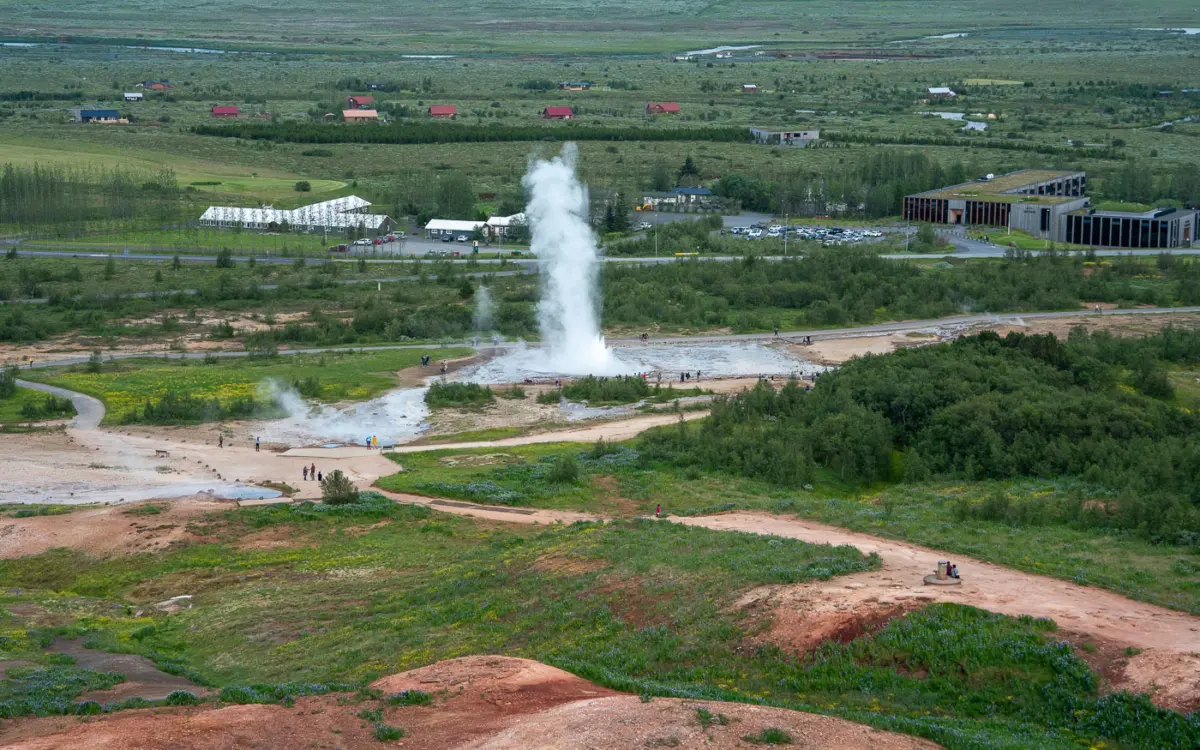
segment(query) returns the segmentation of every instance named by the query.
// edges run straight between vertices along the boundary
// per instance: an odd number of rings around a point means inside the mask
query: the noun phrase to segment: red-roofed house
[[[646,114],[650,115],[667,114],[676,114],[680,113],[680,104],[673,102],[649,102],[646,107]]]
[[[359,95],[357,96],[351,96],[347,98],[349,108],[354,109],[370,109],[376,100],[373,96],[365,95]]]
[[[551,106],[544,109],[541,116],[543,119],[566,120],[573,119],[574,113],[571,107],[563,106]]]
[[[211,110],[212,116],[216,118],[235,118],[239,117],[239,109],[235,106],[213,106]]]
[[[431,105],[428,110],[429,116],[434,118],[455,119],[456,115],[456,107],[453,105]]]

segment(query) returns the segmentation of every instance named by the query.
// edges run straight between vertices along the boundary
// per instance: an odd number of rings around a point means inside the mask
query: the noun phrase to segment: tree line
[[[697,428],[682,423],[645,436],[641,448],[650,456],[682,465],[700,465],[792,486],[810,483],[824,471],[850,483],[960,478],[968,480],[1077,477],[1094,488],[1111,490],[1111,500],[1078,503],[1073,515],[1063,509],[1059,521],[1131,530],[1161,540],[1200,544],[1200,415],[1175,405],[1163,366],[1200,364],[1200,332],[1168,329],[1140,339],[1076,330],[1065,343],[1050,335],[981,333],[952,343],[851,360],[838,371],[821,376],[807,394],[794,381],[777,391],[765,383],[742,395],[715,401],[710,418]]]
[[[749,137],[747,129],[735,127],[679,128],[653,127],[621,127],[569,124],[559,127],[537,125],[523,126],[477,126],[447,123],[387,124],[306,123],[302,122],[271,123],[239,122],[194,125],[192,132],[201,135],[281,142],[304,143],[432,144],[447,143],[545,141],[680,141],[747,142]]]
[[[768,330],[774,327],[814,327],[865,324],[887,320],[933,318],[962,313],[1077,309],[1083,301],[1166,306],[1200,304],[1200,262],[1162,255],[1157,262],[1143,262],[1130,258],[1115,259],[1110,265],[1094,264],[1085,257],[1058,253],[1034,256],[1014,250],[1005,259],[924,269],[914,264],[882,258],[866,248],[816,248],[800,259],[768,261],[750,255],[740,262],[687,261],[641,268],[610,263],[603,276],[603,320],[606,325],[730,328],[736,331]]]
[[[147,218],[167,221],[178,217],[180,196],[174,172],[170,169],[152,170],[130,167],[69,166],[38,164],[23,166],[9,163],[0,168],[0,223],[31,230],[68,225],[82,226],[89,221]]]

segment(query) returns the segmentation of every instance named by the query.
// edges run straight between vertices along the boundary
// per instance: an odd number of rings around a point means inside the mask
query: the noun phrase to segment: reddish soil
[[[498,656],[471,656],[439,663],[379,680],[372,685],[387,694],[419,689],[434,697],[429,705],[383,708],[384,723],[405,729],[405,737],[389,745],[414,750],[586,750],[667,747],[751,748],[741,737],[772,727],[783,730],[810,748],[909,750],[938,747],[924,740],[875,730],[836,718],[741,704],[658,698],[646,703],[637,697],[615,692],[539,662]],[[0,727],[0,744],[11,750],[54,750],[85,747],[91,750],[223,750],[258,747],[276,750],[375,748],[387,746],[374,739],[372,723],[355,715],[380,704],[339,700],[338,695],[299,699],[294,706],[244,706],[147,709],[85,719],[59,717],[17,721]],[[726,723],[703,728],[696,717],[699,707],[726,718]]]
[[[98,557],[162,551],[195,538],[188,528],[189,522],[209,512],[229,509],[231,504],[214,501],[206,495],[193,498],[78,509],[68,514],[22,518],[0,517],[0,559],[35,555],[53,548],[70,548]],[[162,512],[150,515],[139,514],[139,510],[148,506],[163,508]]]

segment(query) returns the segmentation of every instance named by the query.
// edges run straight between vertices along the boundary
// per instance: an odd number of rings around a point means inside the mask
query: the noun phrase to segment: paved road
[[[77,412],[71,426],[78,429],[96,429],[104,418],[105,412],[105,406],[100,400],[84,394],[53,386],[17,379],[16,384],[21,387],[46,393],[62,398],[67,398],[71,400]]]
[[[807,336],[817,340],[876,335],[944,326],[979,324],[1018,320],[1068,318],[1072,317],[1200,313],[1200,306],[1185,307],[1121,309],[1095,311],[1083,310],[1072,311],[962,315],[933,319],[903,321],[845,328],[781,331],[777,337],[772,333],[737,334],[702,336],[657,337],[650,339],[653,344],[693,344],[772,340],[776,338],[791,341]],[[488,342],[482,342],[476,346],[469,341],[428,344],[407,344],[311,348],[307,349],[281,349],[279,355],[382,351],[411,349],[474,348],[481,351],[496,348]],[[248,357],[252,353],[244,351],[179,352],[145,351],[105,355],[110,359],[152,358],[197,360],[210,356],[222,358]],[[90,355],[82,355],[34,362],[31,369],[82,364],[89,360]],[[641,341],[636,338],[613,338],[606,341],[611,345],[637,345]],[[538,342],[528,342],[527,346],[538,347]]]

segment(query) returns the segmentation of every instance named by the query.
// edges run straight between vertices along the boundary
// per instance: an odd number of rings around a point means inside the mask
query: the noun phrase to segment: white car
[[[467,235],[463,234],[462,235],[458,235],[456,239],[457,242],[467,242],[468,240],[469,239]]]
[[[356,246],[364,246],[372,244],[372,240],[368,238],[361,238],[351,243]]]
[[[761,229],[752,229],[747,232],[747,239],[757,239],[761,238],[763,234]]]

